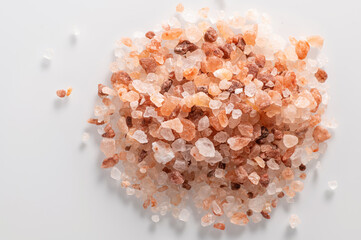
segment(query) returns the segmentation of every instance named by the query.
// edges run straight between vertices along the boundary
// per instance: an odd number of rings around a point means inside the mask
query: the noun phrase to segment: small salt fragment
[[[189,220],[190,214],[189,210],[185,209],[182,209],[180,212],[178,217],[179,219],[180,220],[184,222],[187,222]]]
[[[338,186],[338,182],[334,180],[328,182],[328,187],[332,190],[336,190]]]
[[[215,149],[213,143],[207,138],[200,138],[195,142],[195,146],[196,146],[199,152],[199,153],[205,157],[214,157],[215,155]]]
[[[112,179],[120,181],[118,180],[121,180],[121,174],[120,170],[116,167],[113,167],[111,170],[111,171],[110,175]]]
[[[66,91],[62,89],[63,90],[57,90],[56,93],[59,98],[64,98],[66,95]]]
[[[184,11],[184,7],[183,4],[179,3],[176,7],[176,11],[181,13],[182,12]]]
[[[249,180],[255,185],[257,185],[259,183],[260,177],[256,172],[252,172],[248,177]]]
[[[219,109],[221,107],[222,103],[221,101],[215,100],[210,100],[209,105],[210,108],[213,109]]]
[[[237,119],[241,117],[242,115],[242,111],[239,109],[234,109],[232,112],[232,117],[233,119]]]
[[[154,223],[158,223],[160,220],[160,219],[159,215],[153,215],[152,214],[151,219]]]
[[[301,222],[298,216],[299,215],[293,214],[290,216],[289,223],[290,227],[293,229],[297,227]]]

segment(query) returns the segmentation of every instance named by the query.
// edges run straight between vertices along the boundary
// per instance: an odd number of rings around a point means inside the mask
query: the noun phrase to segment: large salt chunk
[[[205,116],[201,118],[198,123],[198,131],[202,131],[209,127],[210,123],[209,122],[209,118],[206,116]]]
[[[161,126],[164,128],[169,128],[174,130],[178,133],[182,133],[183,131],[183,125],[179,118],[174,118],[176,119],[169,120],[161,123]]]
[[[140,143],[148,143],[147,135],[141,130],[137,130],[133,133],[134,134],[129,137],[131,137]]]
[[[107,138],[103,138],[100,146],[100,150],[103,152],[106,157],[112,157],[115,153],[116,149],[115,144],[115,140],[113,139]]]
[[[286,148],[291,148],[298,144],[298,138],[296,136],[289,134],[285,134],[283,138],[283,142]]]
[[[199,153],[205,157],[214,157],[215,155],[215,149],[213,143],[207,138],[201,138],[197,140],[195,144],[199,152]]]
[[[172,160],[175,156],[169,144],[166,143],[162,141],[152,142],[152,149],[154,153],[154,157],[156,161],[162,164],[165,164]]]

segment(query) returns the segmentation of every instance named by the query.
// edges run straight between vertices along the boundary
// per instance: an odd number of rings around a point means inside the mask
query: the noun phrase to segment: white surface
[[[0,10],[0,62],[1,86],[0,103],[2,132],[0,136],[1,149],[0,172],[0,239],[88,239],[159,239],[300,239],[359,239],[361,209],[359,189],[360,185],[361,151],[359,135],[361,84],[360,73],[361,36],[359,28],[361,24],[360,2],[355,0],[333,1],[304,0],[300,1],[245,1],[233,0],[219,1],[203,0],[183,1],[186,7],[223,7],[229,12],[236,11],[243,12],[249,8],[256,8],[272,16],[274,29],[286,37],[290,35],[299,36],[322,34],[326,40],[324,49],[330,60],[328,67],[331,100],[328,114],[335,116],[339,124],[325,156],[321,159],[322,167],[318,174],[311,170],[303,191],[293,204],[282,204],[274,212],[271,219],[260,224],[243,227],[227,225],[227,231],[223,232],[199,226],[199,217],[191,219],[189,223],[176,222],[172,217],[162,218],[158,224],[151,223],[151,212],[142,210],[141,204],[133,197],[127,197],[122,189],[110,179],[109,172],[99,169],[101,157],[94,129],[85,124],[91,114],[97,91],[97,83],[108,81],[110,74],[108,67],[111,61],[115,41],[136,31],[147,31],[173,14],[177,1],[143,0],[93,1],[65,0],[59,1],[37,0],[3,1]],[[74,90],[68,102],[59,101],[55,95],[56,89],[72,86]],[[298,214],[303,222],[294,230],[289,229],[288,220],[292,213]],[[50,66],[44,66],[42,56],[48,47],[55,50]],[[336,179],[340,185],[333,194],[329,194],[327,182]],[[86,146],[81,145],[82,134],[87,128],[92,136]],[[71,36],[75,24],[79,30],[78,42],[72,42]]]

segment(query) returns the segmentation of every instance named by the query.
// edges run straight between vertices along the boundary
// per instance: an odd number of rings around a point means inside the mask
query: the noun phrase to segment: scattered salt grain
[[[328,182],[328,187],[332,190],[336,190],[338,186],[338,182],[334,180]]]
[[[154,223],[158,223],[160,220],[160,219],[159,215],[153,215],[152,214],[151,219]]]
[[[180,212],[178,217],[179,219],[180,220],[184,222],[187,222],[189,219],[190,218],[190,214],[189,210],[186,209],[182,209]]]
[[[111,170],[111,171],[110,175],[112,179],[120,181],[118,180],[121,180],[121,174],[120,170],[116,167],[113,167]]]
[[[293,214],[290,216],[289,223],[290,227],[293,229],[297,227],[301,222],[299,217],[297,216],[299,215]]]

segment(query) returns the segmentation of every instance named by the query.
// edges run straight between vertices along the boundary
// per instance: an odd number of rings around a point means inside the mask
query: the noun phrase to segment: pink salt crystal
[[[180,139],[175,140],[171,145],[174,152],[182,152],[186,151],[186,145],[185,145],[186,143],[184,139],[178,138]]]
[[[254,159],[261,168],[264,168],[265,166],[265,161],[261,158],[258,156],[254,158]]]
[[[239,109],[234,109],[232,112],[232,117],[233,119],[237,119],[241,117],[242,115],[242,111]]]
[[[223,160],[223,156],[217,151],[215,151],[215,156],[213,157],[208,157],[204,160],[207,162],[211,164],[214,164],[219,162]]]
[[[238,125],[238,129],[242,136],[249,137],[253,137],[253,128],[252,124],[248,123],[241,123]]]
[[[232,137],[227,140],[227,142],[229,145],[231,149],[236,151],[240,150],[246,146],[250,143],[251,139],[246,137],[242,137],[236,136],[237,137]]]
[[[244,91],[246,95],[246,96],[251,97],[253,97],[255,95],[256,91],[257,91],[256,86],[253,82],[251,82],[247,85],[246,86]]]
[[[234,213],[230,220],[230,222],[234,224],[244,226],[242,225],[247,225],[249,221],[249,220],[246,214],[238,212]]]
[[[162,141],[152,142],[152,149],[154,153],[154,157],[156,161],[162,164],[165,164],[173,159],[175,156],[169,144],[166,143]]]
[[[125,117],[120,117],[117,123],[117,126],[120,132],[124,134],[128,133],[128,126],[127,126]]]
[[[194,24],[190,24],[185,30],[185,34],[189,41],[195,43],[199,41],[202,38],[203,34],[201,30],[196,26]]]
[[[283,137],[283,142],[286,148],[291,148],[298,144],[298,138],[296,136],[289,134],[285,134]]]
[[[307,37],[307,42],[313,47],[319,48],[320,49],[322,48],[324,43],[324,39],[320,36],[316,35],[312,36]]]
[[[199,153],[205,157],[214,157],[215,155],[215,149],[213,143],[207,138],[200,138],[195,142],[195,146],[196,146],[199,152]]]
[[[115,154],[116,148],[115,144],[115,140],[111,138],[103,138],[101,142],[100,149],[104,154],[107,157],[111,157]]]
[[[272,170],[278,170],[279,168],[279,166],[273,158],[271,158],[271,159],[267,161],[267,166]]]
[[[214,73],[213,72],[214,76],[222,80],[229,80],[231,79],[233,75],[232,72],[225,68],[223,68],[216,70]]]
[[[179,12],[183,12],[184,10],[184,8],[183,4],[179,3],[176,7],[176,11]]]
[[[169,120],[161,123],[161,126],[164,128],[168,128],[172,129],[178,133],[184,132],[183,131],[183,125],[179,118],[174,118],[176,119]]]
[[[271,99],[269,95],[265,92],[261,90],[259,91],[257,91],[255,95],[255,103],[261,111],[262,110],[263,110],[271,105]]]
[[[161,128],[159,131],[160,134],[165,140],[170,141],[174,141],[175,137],[171,129],[169,128]]]
[[[183,183],[184,181],[184,179],[182,175],[177,171],[173,171],[170,173],[169,174],[170,181],[178,185]]]
[[[218,100],[212,100],[214,99],[210,100],[209,105],[210,108],[213,109],[219,109],[221,107],[222,103],[222,102]]]
[[[296,180],[298,181],[293,181],[290,186],[292,188],[290,189],[296,192],[301,192],[303,190],[304,186],[303,182]]]
[[[221,207],[219,205],[215,200],[213,200],[211,206],[212,206],[212,210],[214,214],[214,215],[219,216],[223,215],[223,211]]]
[[[164,96],[162,94],[158,93],[151,95],[150,99],[157,107],[161,107],[163,102],[164,102]]]
[[[222,132],[218,132],[214,137],[214,140],[220,143],[225,143],[227,140],[229,136],[226,132],[220,131]]]
[[[252,172],[248,177],[249,180],[255,185],[257,185],[259,183],[260,177],[256,172]]]
[[[248,204],[249,208],[250,209],[255,212],[259,212],[258,213],[262,211],[265,205],[266,201],[264,197],[260,196],[257,197],[252,199],[250,199]]]
[[[197,161],[204,161],[205,159],[205,157],[199,153],[199,152],[198,148],[194,147],[193,147],[190,152],[191,156],[193,156],[193,158]]]
[[[211,225],[215,222],[215,216],[212,214],[209,213],[205,215],[201,218],[201,225],[204,227]]]
[[[136,130],[131,137],[140,143],[148,143],[147,135],[141,130]]]
[[[201,118],[198,123],[198,131],[202,131],[209,127],[209,120],[207,116],[205,116]]]
[[[297,225],[299,225],[301,221],[300,221],[299,217],[295,214],[293,214],[290,216],[289,223],[290,227],[293,229],[297,227]]]

